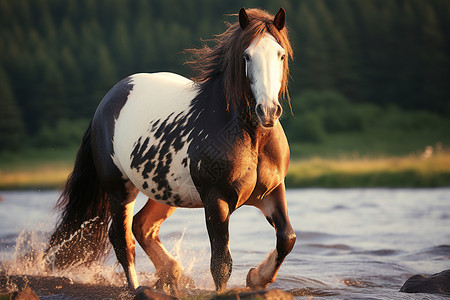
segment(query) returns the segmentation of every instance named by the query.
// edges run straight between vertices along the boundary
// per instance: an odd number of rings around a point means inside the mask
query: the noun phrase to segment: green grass
[[[402,156],[423,152],[427,146],[447,148],[450,144],[450,131],[445,132],[439,131],[426,130],[411,132],[407,132],[396,129],[374,129],[364,132],[342,133],[330,135],[321,143],[290,143],[291,155],[294,159],[302,159],[318,157],[329,158],[340,158],[344,156],[357,157]]]
[[[330,135],[320,143],[301,143],[291,144],[291,162],[286,182],[288,187],[329,187],[336,188],[359,187],[433,187],[450,186],[450,135],[446,128],[409,130],[380,128],[373,127],[363,132],[343,133]],[[427,148],[432,150],[432,155],[423,155]]]
[[[0,154],[0,189],[39,189],[60,188],[64,183],[73,167],[77,149],[73,148],[67,149],[30,149],[24,150],[14,153],[9,152]]]
[[[424,154],[399,157],[361,158],[350,158],[332,159],[316,158],[291,162],[288,175],[286,179],[286,184],[288,188],[299,187],[320,187],[339,188],[362,187],[389,187],[393,188],[402,187],[435,187],[450,186],[450,152],[440,152],[430,155]]]
[[[78,146],[71,148],[53,148],[39,149],[31,148],[22,150],[15,152],[6,152],[0,153],[0,171],[11,171],[37,169],[41,168],[44,165],[56,166],[57,165],[69,167],[72,167],[75,159]]]

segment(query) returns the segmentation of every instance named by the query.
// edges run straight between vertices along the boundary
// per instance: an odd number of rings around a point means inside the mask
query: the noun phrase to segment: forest
[[[450,2],[446,0],[265,0],[255,1],[159,0],[0,0],[0,151],[15,151],[25,148],[72,147],[79,144],[81,136],[101,99],[118,80],[131,74],[141,72],[171,71],[189,77],[193,74],[185,62],[190,58],[182,51],[187,48],[198,47],[226,29],[226,22],[236,22],[240,7],[259,7],[275,14],[281,5],[287,10],[287,25],[294,51],[289,88],[293,114],[287,106],[282,121],[295,153],[295,143],[314,144],[324,143],[339,133],[361,133],[374,136],[397,130],[400,137],[405,132],[419,132],[431,142],[440,140],[445,143],[450,141],[448,134],[450,111]],[[419,142],[410,147],[423,147]]]

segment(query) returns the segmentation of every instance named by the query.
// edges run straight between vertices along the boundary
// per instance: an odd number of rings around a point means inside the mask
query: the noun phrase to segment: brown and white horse
[[[294,245],[296,237],[288,218],[284,180],[289,163],[289,147],[283,130],[278,120],[282,112],[279,100],[287,95],[288,61],[292,54],[285,26],[286,14],[282,7],[275,17],[262,10],[241,8],[238,21],[215,38],[216,46],[187,50],[197,57],[190,63],[199,74],[193,81],[172,73],[136,74],[122,80],[111,89],[102,100],[84,137],[76,159],[74,168],[58,201],[62,214],[46,253],[48,261],[56,267],[73,266],[80,262],[89,263],[105,255],[110,219],[109,236],[118,260],[124,268],[130,290],[135,290],[139,285],[135,269],[135,237],[155,266],[160,283],[169,293],[176,294],[182,267],[167,251],[161,243],[158,235],[161,224],[179,207],[203,207],[211,246],[211,271],[217,291],[223,291],[231,274],[232,261],[228,245],[229,239],[228,224],[231,213],[243,205],[251,205],[259,208],[276,231],[276,247],[259,266],[250,270],[247,276],[247,286],[254,288],[265,287],[274,281],[281,264]],[[146,205],[133,217],[134,202],[139,191],[149,197]]]

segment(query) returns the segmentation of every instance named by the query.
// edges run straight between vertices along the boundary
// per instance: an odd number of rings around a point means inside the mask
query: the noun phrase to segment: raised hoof
[[[255,268],[251,268],[248,273],[247,275],[246,282],[246,286],[251,289],[265,289],[269,284],[273,282],[273,280],[266,279],[260,277],[260,274],[258,274],[258,270]]]
[[[254,275],[256,274],[251,274],[256,272],[256,270],[255,268],[251,268],[248,273],[246,279],[246,286],[249,288],[254,289],[258,287],[252,282],[252,277],[256,276]]]

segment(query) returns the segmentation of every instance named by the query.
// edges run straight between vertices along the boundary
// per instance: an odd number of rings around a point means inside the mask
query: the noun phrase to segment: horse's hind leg
[[[109,237],[115,251],[117,259],[124,269],[128,284],[128,287],[133,291],[139,286],[135,269],[135,243],[132,232],[132,224],[134,205],[138,192],[138,190],[128,182],[126,185],[126,192],[108,194],[111,207],[112,219],[112,223],[109,232]]]
[[[251,204],[260,209],[264,214],[271,225],[275,228],[277,239],[276,249],[272,251],[264,261],[256,268],[252,268],[247,275],[247,286],[251,288],[264,288],[274,281],[276,278],[277,273],[284,259],[292,249],[295,243],[296,237],[288,217],[286,201],[285,188],[284,183],[282,183],[268,195],[263,198],[260,202]]]
[[[177,283],[181,276],[181,266],[167,251],[160,241],[159,236],[159,232],[162,222],[168,218],[176,209],[176,208],[148,199],[146,204],[133,219],[133,232],[140,245],[147,254],[153,263],[155,267],[162,289],[175,296],[178,292],[178,288]]]

